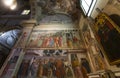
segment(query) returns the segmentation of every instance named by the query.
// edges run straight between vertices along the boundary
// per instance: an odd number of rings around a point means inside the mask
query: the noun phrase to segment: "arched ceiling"
[[[69,16],[65,14],[62,14],[58,13],[53,15],[48,15],[43,18],[39,23],[40,24],[50,24],[48,23],[52,24],[50,23],[55,24],[53,23],[64,24],[73,23],[73,22],[70,16]]]
[[[35,18],[37,21],[37,22],[41,21],[42,18],[47,18],[44,16],[48,15],[46,16],[51,15],[56,15],[56,13],[59,14],[57,13],[65,14],[69,15],[72,19],[74,21],[79,20],[80,15],[79,17],[80,13],[81,15],[80,10],[78,6],[80,5],[78,5],[79,1],[73,0],[37,0],[35,8],[36,6],[37,8],[35,12],[36,13],[35,16],[36,14]],[[59,19],[61,19],[60,17]]]
[[[75,20],[75,19],[79,17],[78,14],[81,14],[78,12],[78,8],[75,7],[79,6],[76,4],[78,3],[77,0],[36,0],[37,4],[37,6],[42,8],[42,13],[43,15],[42,14],[40,18],[38,15],[38,19],[42,20],[41,19],[41,17],[44,17],[42,16],[47,15],[57,13],[66,13],[71,16],[71,18]],[[23,20],[30,19],[30,14],[28,15],[21,15],[21,12],[25,9],[30,9],[30,3],[29,1],[31,0],[17,0],[18,6],[16,10],[12,11],[3,4],[2,0],[0,0],[0,20],[1,18],[0,22],[0,26],[4,26],[2,27],[9,25],[9,27],[12,26],[18,25],[19,27],[20,22]]]
[[[18,25],[19,26],[21,21],[26,19],[30,19],[30,14],[26,15],[21,15],[22,11],[25,9],[30,9],[29,0],[16,0],[17,2],[17,8],[14,10],[10,10],[9,7],[6,7],[3,2],[3,0],[0,0],[0,27],[8,28],[9,26],[9,30],[11,26],[15,26]]]

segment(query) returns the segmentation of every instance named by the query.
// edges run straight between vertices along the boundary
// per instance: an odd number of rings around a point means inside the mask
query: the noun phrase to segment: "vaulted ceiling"
[[[6,7],[3,2],[3,0],[0,0],[0,30],[2,27],[2,31],[4,27],[4,30],[6,28],[17,25],[19,26],[19,24],[22,20],[27,19],[31,18],[30,17],[30,13],[29,15],[21,15],[22,11],[25,9],[30,9],[29,0],[17,0],[17,8],[14,10],[10,10],[9,7]]]
[[[22,10],[25,9],[30,9],[29,0],[17,0],[17,9],[16,9],[12,11],[8,8],[10,7],[6,7],[3,2],[3,0],[0,0],[0,16],[3,15],[20,15]]]
[[[17,0],[17,9],[13,10],[11,10],[3,4],[3,0],[0,0],[0,30],[2,27],[2,30],[12,26],[17,26],[21,25],[19,24],[22,20],[29,19],[30,19],[30,15],[32,14],[25,15],[21,15],[22,11],[25,9],[31,9],[30,4],[30,0]],[[52,12],[53,14],[53,11],[62,12],[67,13],[71,16],[73,20],[78,19],[78,15],[80,14],[78,8],[75,7],[79,6],[75,4],[79,2],[76,2],[76,0],[36,0],[38,6],[42,8],[43,15],[44,14],[50,13]]]

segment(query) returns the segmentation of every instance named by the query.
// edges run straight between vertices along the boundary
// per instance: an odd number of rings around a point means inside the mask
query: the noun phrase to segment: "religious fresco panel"
[[[82,48],[80,46],[80,40],[79,31],[77,30],[48,30],[50,31],[46,30],[34,30],[31,35],[31,36],[27,45],[28,48],[39,48],[52,49],[50,48],[54,49],[58,48],[65,49],[78,49]]]
[[[71,66],[69,65],[68,64],[67,51],[65,50],[36,50],[31,49],[27,50],[24,57],[20,67],[18,71],[17,76],[19,78],[45,78],[43,77],[48,78],[74,78],[74,74]]]

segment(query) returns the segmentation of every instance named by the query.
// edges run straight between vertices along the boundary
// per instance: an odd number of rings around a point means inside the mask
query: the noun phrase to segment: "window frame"
[[[86,1],[87,0],[80,0],[80,6],[85,16],[90,16],[92,12],[97,1],[98,0],[91,0],[91,2],[89,6]],[[88,7],[88,10],[86,12],[84,5],[83,7],[82,1],[84,1]]]

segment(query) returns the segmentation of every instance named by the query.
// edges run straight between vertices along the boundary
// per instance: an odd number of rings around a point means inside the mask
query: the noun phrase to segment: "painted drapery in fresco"
[[[81,48],[80,44],[80,40],[79,31],[77,30],[34,30],[31,35],[31,36],[27,45],[28,45],[28,48],[39,48],[52,49],[50,48],[54,49],[56,48],[67,49],[79,49]]]

